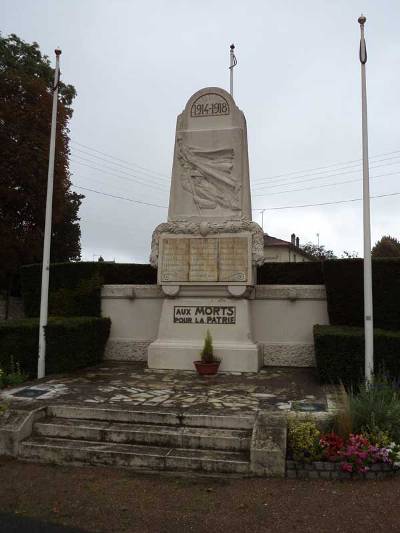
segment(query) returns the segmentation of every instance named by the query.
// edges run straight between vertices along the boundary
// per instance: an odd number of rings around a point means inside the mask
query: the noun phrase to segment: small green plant
[[[0,388],[7,386],[13,386],[18,385],[24,382],[28,379],[29,375],[23,372],[22,373],[19,362],[15,362],[13,355],[10,355],[10,370],[7,374],[3,369],[0,368]]]
[[[335,400],[338,410],[333,422],[333,430],[340,436],[346,440],[353,431],[353,426],[352,415],[350,405],[350,395],[345,388],[341,383],[335,396]]]
[[[309,420],[289,419],[288,424],[288,447],[293,459],[297,461],[309,462],[317,460],[321,457],[322,449],[320,443],[320,432],[313,421]]]
[[[212,337],[209,330],[207,330],[206,336],[204,342],[203,348],[201,352],[201,358],[202,362],[206,363],[210,363],[215,361],[214,354],[213,350]]]
[[[393,382],[382,376],[374,377],[374,382],[370,384],[361,386],[358,392],[351,392],[349,395],[350,409],[352,420],[353,432],[367,432],[377,435],[381,432],[387,433],[391,440],[396,442],[400,442],[400,398],[399,387],[397,383]]]

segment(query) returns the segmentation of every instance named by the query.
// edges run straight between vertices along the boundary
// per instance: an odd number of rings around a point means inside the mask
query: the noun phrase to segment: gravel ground
[[[400,478],[381,481],[312,481],[261,479],[211,479],[146,476],[127,470],[93,467],[65,467],[24,463],[2,457],[0,461],[0,512],[83,529],[89,532],[152,532],[268,532],[359,532],[400,531]]]

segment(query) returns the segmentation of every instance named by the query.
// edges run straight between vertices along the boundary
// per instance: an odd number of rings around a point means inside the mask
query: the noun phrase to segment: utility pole
[[[59,63],[61,52],[60,48],[55,50],[56,58],[56,64],[53,91],[52,118],[50,140],[47,188],[44,238],[42,270],[41,297],[40,306],[39,333],[38,373],[38,379],[45,377],[45,365],[46,347],[45,330],[48,320],[48,304],[49,282],[50,254],[52,218],[53,185],[54,181],[54,168],[55,152],[56,130],[58,95],[60,70]]]
[[[266,209],[261,209],[262,221],[262,229],[264,233],[264,211],[265,213]]]
[[[371,383],[374,371],[373,344],[373,307],[372,284],[371,242],[370,205],[369,174],[368,139],[367,105],[366,82],[366,68],[367,56],[366,45],[364,35],[364,27],[366,20],[366,16],[362,15],[358,18],[361,34],[359,55],[361,66],[362,117],[362,141],[363,163],[363,220],[364,254],[364,322],[365,344],[365,377],[366,383]]]

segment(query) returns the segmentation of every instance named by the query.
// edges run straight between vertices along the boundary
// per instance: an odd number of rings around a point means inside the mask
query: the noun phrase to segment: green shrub
[[[349,398],[351,416],[352,416],[353,431],[359,433],[365,433],[375,440],[384,440],[386,435],[386,440],[392,441],[400,442],[400,396],[398,387],[396,383],[392,383],[386,379],[382,378],[377,378],[372,385],[362,385],[358,391],[350,393]]]
[[[28,374],[22,372],[19,362],[15,362],[13,357],[11,357],[10,364],[10,370],[7,374],[0,366],[0,388],[9,385],[13,386],[21,384],[29,378]]]
[[[211,332],[208,329],[206,335],[204,342],[203,348],[201,352],[201,361],[205,363],[210,363],[215,361],[214,356],[212,340]]]
[[[360,384],[364,379],[364,332],[363,328],[339,326],[325,326],[315,325],[314,330],[314,337],[316,364],[320,380],[325,383],[342,383],[347,386]],[[374,365],[376,373],[386,373],[395,378],[400,377],[400,331],[393,331],[374,329]]]
[[[101,288],[103,281],[101,277],[96,272],[92,277],[82,279],[78,284],[76,288],[60,288],[49,293],[49,315],[54,316],[101,316]]]
[[[400,392],[398,380],[392,380],[383,375],[379,375],[374,378],[373,383],[367,385],[363,383],[346,391],[342,385],[337,399],[338,412],[335,418],[334,428],[343,438],[347,439],[350,433],[363,435],[371,443],[380,447],[388,447],[392,441],[400,442]],[[340,423],[344,418],[346,422],[345,426],[346,432],[340,431],[344,425]]]
[[[109,336],[110,322],[109,318],[83,317],[75,317],[71,318],[50,318],[46,331],[46,374],[65,372],[98,363],[102,360],[106,342]],[[7,373],[11,373],[14,365],[18,364],[21,372],[33,377],[37,375],[38,339],[38,319],[23,319],[22,320],[4,321],[0,322],[0,367]]]
[[[147,264],[126,264],[99,262],[71,262],[69,263],[55,263],[50,266],[50,290],[49,305],[50,313],[56,316],[69,316],[73,315],[86,316],[100,316],[100,289],[102,284],[155,284],[157,280],[157,270]],[[39,317],[41,282],[41,264],[34,264],[21,267],[21,282],[25,313],[29,317]]]
[[[315,422],[310,420],[288,419],[288,451],[292,458],[297,461],[313,461],[319,459],[321,452],[321,448],[319,442],[320,432],[316,426]]]
[[[326,287],[329,318],[332,325],[363,326],[364,317],[363,284],[363,259],[345,259],[343,260],[331,260],[323,262],[323,273]],[[399,310],[400,292],[400,259],[392,258],[388,259],[373,259],[372,264],[374,327],[395,330],[400,330],[400,314]]]
[[[321,262],[315,261],[316,262],[288,263],[267,263],[257,268],[257,284],[298,284],[313,285],[324,284],[323,271]]]

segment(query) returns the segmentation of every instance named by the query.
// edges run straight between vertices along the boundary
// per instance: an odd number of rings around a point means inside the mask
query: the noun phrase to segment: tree
[[[342,255],[341,258],[344,259],[351,259],[358,258],[358,252],[356,251],[348,251],[344,250]]]
[[[377,257],[400,257],[400,241],[396,238],[388,235],[383,237],[378,241],[376,243],[372,249],[372,257],[376,258]]]
[[[54,81],[54,71],[47,56],[41,54],[38,43],[28,44],[13,34],[6,38],[0,34],[0,143],[2,155],[0,161],[0,257],[2,286],[9,287],[10,281],[22,264],[41,262],[42,258],[48,163],[52,102],[52,88]],[[69,167],[69,134],[68,123],[72,115],[71,105],[76,93],[74,87],[60,82],[56,140],[56,152],[54,178],[52,241],[51,254],[52,261],[80,260],[80,230],[78,212],[83,196],[71,191]]]
[[[321,261],[328,259],[336,259],[336,256],[332,250],[326,250],[324,245],[317,245],[309,242],[301,246],[301,248],[304,252],[318,260]]]

